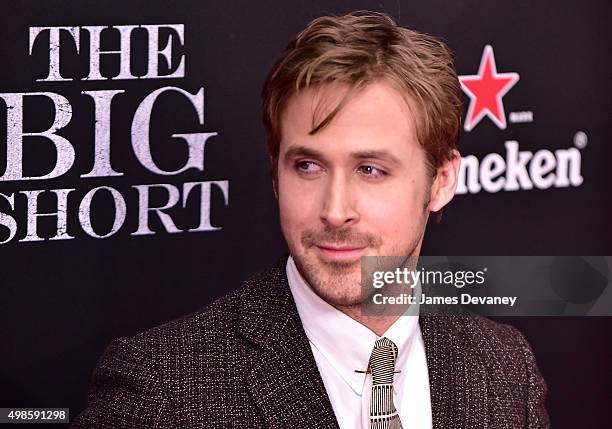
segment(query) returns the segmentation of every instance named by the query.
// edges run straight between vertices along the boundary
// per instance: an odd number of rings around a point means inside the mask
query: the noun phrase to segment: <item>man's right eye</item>
[[[321,166],[320,166],[316,163],[312,161],[299,161],[295,163],[295,167],[298,171],[299,172],[305,174],[315,174],[321,172],[322,170]]]

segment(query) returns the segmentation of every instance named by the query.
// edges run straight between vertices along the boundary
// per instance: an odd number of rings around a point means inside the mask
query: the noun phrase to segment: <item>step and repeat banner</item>
[[[612,133],[608,125],[612,105],[609,49],[611,12],[607,2],[428,1],[204,2],[128,1],[14,1],[3,5],[0,32],[0,407],[67,407],[73,417],[85,407],[87,388],[95,362],[111,339],[133,334],[194,311],[237,287],[251,275],[271,265],[286,252],[279,226],[261,117],[260,94],[265,75],[292,36],[317,16],[365,9],[386,12],[404,26],[444,38],[454,52],[465,104],[459,148],[462,158],[457,194],[439,222],[428,225],[423,255],[612,255],[612,192]],[[550,389],[548,407],[554,427],[594,427],[605,418],[612,319],[590,316],[583,310],[570,316],[497,317],[520,328],[530,341]],[[611,310],[589,304],[605,294],[610,267],[598,264],[597,289],[581,303],[605,316]]]

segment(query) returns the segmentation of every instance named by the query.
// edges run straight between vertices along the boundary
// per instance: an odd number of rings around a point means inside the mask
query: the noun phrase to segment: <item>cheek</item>
[[[360,209],[362,221],[371,228],[379,231],[382,236],[386,236],[388,241],[395,241],[399,239],[406,238],[407,234],[412,235],[419,227],[423,218],[426,194],[424,184],[417,184],[415,180],[398,182],[396,186],[390,186],[386,189],[382,188],[362,196],[360,203]]]
[[[294,236],[298,235],[304,228],[313,228],[313,223],[317,221],[318,217],[317,205],[318,197],[316,193],[306,187],[290,180],[279,180],[279,196],[278,200],[281,224],[286,235]]]
[[[412,204],[405,200],[393,199],[386,199],[380,196],[374,200],[370,199],[366,201],[361,212],[361,219],[364,224],[373,229],[380,231],[382,235],[387,235],[391,236],[398,233],[406,227],[414,217],[415,213]]]

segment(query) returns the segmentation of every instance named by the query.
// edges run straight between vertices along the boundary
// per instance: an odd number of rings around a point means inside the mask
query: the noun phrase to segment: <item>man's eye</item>
[[[300,161],[295,164],[297,170],[302,173],[309,174],[313,174],[317,173],[321,171],[321,167],[317,164],[311,161]]]
[[[386,172],[376,167],[368,165],[363,165],[358,168],[358,171],[365,175],[366,176],[375,178],[380,177],[386,176],[387,174]]]

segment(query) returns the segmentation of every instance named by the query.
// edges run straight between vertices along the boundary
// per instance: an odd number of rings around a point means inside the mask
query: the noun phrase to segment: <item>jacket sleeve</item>
[[[544,379],[538,368],[534,354],[529,344],[520,331],[514,327],[510,327],[521,345],[521,351],[523,355],[526,366],[527,378],[526,392],[527,422],[527,428],[532,429],[537,429],[550,428],[550,423],[548,414],[545,407],[545,402],[547,391],[547,387]]]
[[[151,359],[128,338],[118,338],[109,345],[100,359],[95,369],[88,396],[88,406],[72,423],[70,427],[74,429],[89,428],[164,428],[172,427],[172,422],[169,411],[169,400],[161,378]]]

